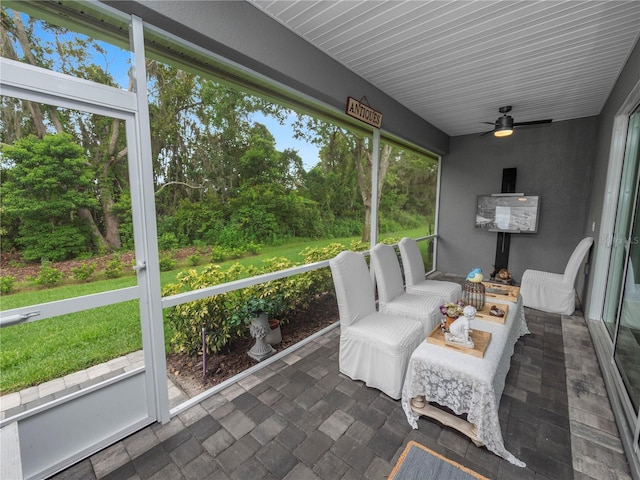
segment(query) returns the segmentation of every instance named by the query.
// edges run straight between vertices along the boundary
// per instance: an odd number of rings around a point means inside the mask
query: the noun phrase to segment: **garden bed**
[[[169,378],[191,398],[236,375],[257,364],[247,353],[255,341],[250,337],[238,339],[229,344],[225,351],[214,355],[208,355],[206,363],[206,372],[203,378],[202,356],[191,356],[184,354],[168,354],[167,359],[167,370]],[[289,314],[281,327],[282,335],[282,342],[273,347],[279,352],[303,340],[314,333],[334,323],[339,320],[338,311],[336,300],[332,295],[325,295],[315,301],[307,311],[300,311]]]

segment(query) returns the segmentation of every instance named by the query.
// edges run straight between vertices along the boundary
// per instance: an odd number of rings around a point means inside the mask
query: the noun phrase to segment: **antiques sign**
[[[381,128],[382,118],[382,113],[372,109],[369,105],[350,97],[348,97],[346,109],[346,113],[351,116],[377,128]],[[366,97],[360,100],[366,100]]]

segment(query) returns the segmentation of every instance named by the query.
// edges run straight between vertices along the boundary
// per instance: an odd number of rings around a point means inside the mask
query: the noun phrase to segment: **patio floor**
[[[358,381],[353,381],[338,372],[339,328],[334,329],[293,353],[177,415],[167,424],[150,426],[54,476],[56,480],[85,479],[288,479],[302,480],[311,479],[386,479],[408,441],[414,440],[492,479],[543,480],[624,479],[631,478],[586,324],[579,311],[574,316],[562,317],[524,309],[531,334],[521,338],[516,346],[499,411],[506,448],[527,464],[526,468],[516,467],[485,449],[477,447],[464,436],[431,420],[420,418],[418,430],[412,430],[399,403]]]

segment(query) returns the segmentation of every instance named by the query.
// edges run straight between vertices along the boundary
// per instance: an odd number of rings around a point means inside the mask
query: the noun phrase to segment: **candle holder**
[[[485,304],[485,286],[481,283],[474,283],[466,281],[463,286],[463,300],[466,305],[470,305],[476,308],[476,310],[482,310]]]

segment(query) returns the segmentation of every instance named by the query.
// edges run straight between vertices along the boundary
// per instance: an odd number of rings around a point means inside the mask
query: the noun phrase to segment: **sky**
[[[274,137],[276,141],[276,150],[282,151],[288,148],[297,151],[303,162],[304,168],[307,172],[319,162],[319,149],[317,146],[302,140],[294,139],[293,130],[291,123],[295,118],[294,114],[289,118],[285,125],[280,125],[279,122],[271,117],[267,117],[260,113],[255,113],[251,115],[251,119],[255,122],[264,124]]]

